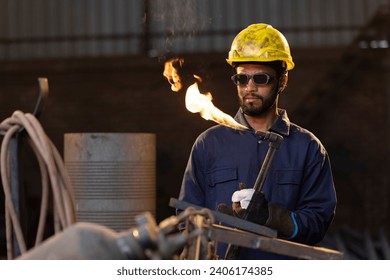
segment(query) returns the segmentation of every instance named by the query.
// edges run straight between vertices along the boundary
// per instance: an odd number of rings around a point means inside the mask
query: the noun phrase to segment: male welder
[[[329,158],[324,146],[311,132],[291,122],[286,111],[278,107],[279,98],[286,88],[288,80],[288,72],[294,68],[294,64],[288,43],[283,34],[269,24],[260,23],[250,25],[239,33],[233,40],[227,61],[233,68],[234,74],[231,78],[237,89],[240,107],[234,119],[249,129],[245,132],[219,125],[213,126],[201,134],[194,143],[183,178],[179,199],[214,210],[228,205],[234,215],[239,217],[243,215],[251,199],[257,203],[255,209],[247,216],[250,221],[275,229],[279,238],[310,245],[314,245],[322,240],[334,217],[336,205],[336,196]],[[264,182],[261,192],[254,192],[253,187],[269,146],[268,140],[259,139],[257,131],[277,133],[283,137],[281,145],[274,157]],[[247,248],[241,248],[237,259],[287,259],[284,256]],[[218,255],[223,258],[227,247],[219,244]]]

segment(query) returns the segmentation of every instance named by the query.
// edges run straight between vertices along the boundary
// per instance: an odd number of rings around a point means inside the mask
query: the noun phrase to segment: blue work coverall
[[[296,222],[296,234],[290,241],[313,245],[322,240],[334,217],[336,205],[336,196],[329,158],[325,149],[321,143],[311,132],[298,126],[290,121],[285,110],[279,108],[279,117],[270,130],[283,136],[283,141],[272,162],[262,190],[265,195],[266,200],[292,211]],[[198,136],[193,146],[185,172],[180,193],[179,199],[187,202],[214,210],[222,203],[230,205],[233,192],[239,190],[239,184],[243,183],[249,188],[253,187],[269,146],[269,142],[260,140],[253,129],[245,132],[236,130],[222,125],[217,125],[210,128]],[[248,248],[242,248],[238,259],[286,259],[287,257]],[[250,127],[240,109],[235,118],[238,123]],[[219,243],[218,256],[223,259],[227,247]]]

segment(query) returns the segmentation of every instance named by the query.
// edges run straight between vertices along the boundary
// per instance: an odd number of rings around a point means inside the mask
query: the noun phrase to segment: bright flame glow
[[[187,110],[193,113],[199,113],[203,118],[207,120],[211,120],[219,124],[227,126],[235,129],[244,130],[248,130],[248,128],[238,123],[229,115],[223,112],[219,108],[215,107],[211,100],[212,100],[212,95],[209,93],[205,94],[201,94],[198,88],[197,82],[189,87],[188,88],[186,93],[185,102]]]
[[[179,75],[177,70],[174,65],[178,63],[181,68],[185,60],[182,58],[175,58],[166,62],[164,68],[163,76],[167,78],[168,81],[171,85],[171,90],[175,92],[177,92],[181,90],[182,86],[181,79]]]
[[[212,97],[211,93],[201,94],[198,88],[198,84],[194,83],[193,85],[189,86],[186,93],[185,100],[187,110],[193,113],[199,113],[203,118],[207,120],[211,120],[219,124],[235,129],[244,130],[248,130],[248,128],[238,123],[229,115],[216,108],[212,102]],[[184,59],[180,58],[175,58],[170,60],[165,63],[164,72],[163,74],[167,79],[171,86],[172,91],[177,92],[182,88],[182,82],[175,65],[179,64],[180,68],[184,63]],[[195,78],[201,83],[201,77],[194,75]]]

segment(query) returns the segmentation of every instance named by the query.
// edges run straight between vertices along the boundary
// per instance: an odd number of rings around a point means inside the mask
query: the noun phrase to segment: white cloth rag
[[[248,206],[250,202],[252,197],[255,190],[252,188],[248,189],[244,189],[237,191],[234,192],[232,196],[232,202],[240,202],[241,206],[241,208],[246,209]]]

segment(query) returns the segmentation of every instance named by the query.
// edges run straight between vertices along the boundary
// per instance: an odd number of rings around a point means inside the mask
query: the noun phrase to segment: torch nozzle
[[[261,140],[267,140],[271,141],[269,142],[274,144],[275,148],[279,148],[283,138],[282,136],[276,133],[268,131],[256,131],[255,133],[260,139]]]

